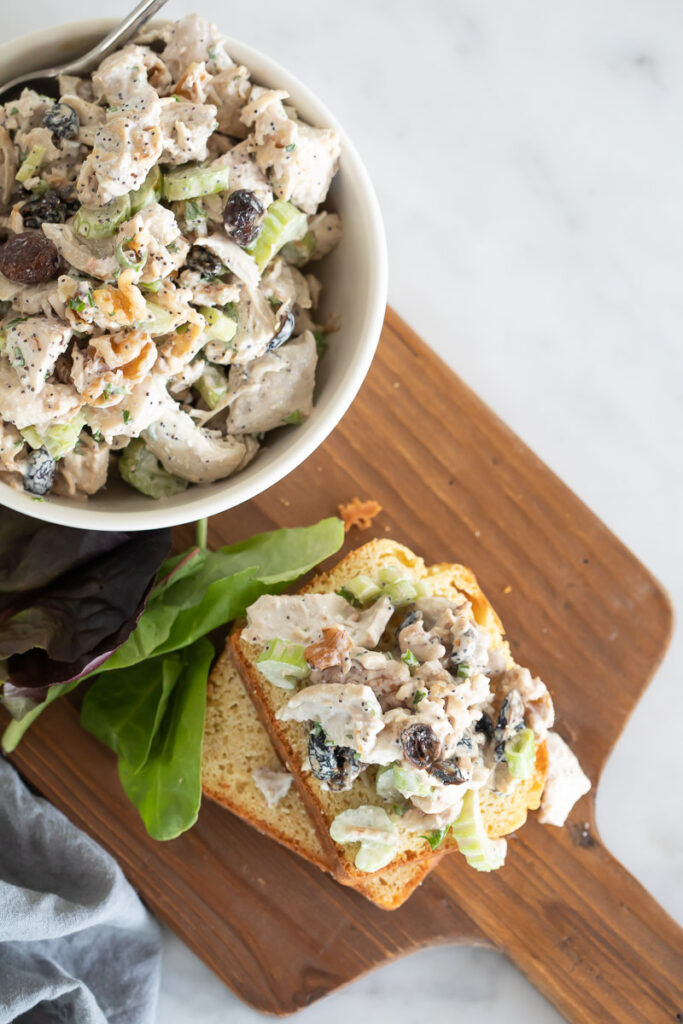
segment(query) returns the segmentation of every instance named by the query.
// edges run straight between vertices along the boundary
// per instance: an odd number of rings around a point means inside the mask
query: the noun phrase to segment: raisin
[[[501,740],[494,743],[494,761],[496,764],[506,762],[505,741]]]
[[[11,281],[23,284],[34,284],[46,281],[56,276],[59,270],[60,260],[59,254],[54,243],[37,230],[30,230],[11,236],[0,248],[0,272]]]
[[[58,191],[51,190],[39,197],[33,198],[22,204],[19,209],[23,219],[24,229],[37,229],[44,223],[63,223],[70,215],[67,204]]]
[[[399,643],[399,635],[402,630],[415,622],[422,617],[421,613],[416,608],[407,614],[396,630],[395,635],[396,642]]]
[[[72,357],[67,351],[59,355],[55,363],[54,374],[55,378],[62,384],[67,384],[71,382],[71,373],[73,365],[73,361]]]
[[[312,773],[320,780],[325,782],[331,791],[341,791],[350,789],[361,769],[361,764],[353,749],[335,745],[330,743],[324,731],[320,725],[315,725],[310,733],[308,752]]]
[[[433,764],[429,770],[431,775],[438,779],[443,785],[460,785],[470,780],[471,775],[466,775],[459,766],[459,758],[453,757],[446,760],[439,761]]]
[[[496,723],[496,740],[509,738],[513,732],[520,730],[524,725],[525,706],[520,693],[516,690],[511,690],[504,698]]]
[[[251,190],[241,189],[231,193],[224,210],[223,217],[229,236],[244,248],[254,242],[261,230],[260,220],[265,212],[263,204]]]
[[[483,712],[480,718],[476,723],[474,727],[475,728],[475,732],[484,734],[488,740],[492,739],[494,735],[494,725],[492,720],[488,713]]]
[[[415,723],[406,727],[401,734],[401,742],[405,756],[412,763],[421,768],[429,768],[436,758],[439,747],[439,742],[433,730],[429,725],[422,723]]]
[[[267,351],[273,351],[289,340],[293,333],[295,326],[295,320],[292,313],[288,312],[279,325],[278,331],[269,343],[267,347]]]
[[[43,124],[47,128],[55,135],[60,138],[67,139],[73,139],[79,134],[80,122],[77,113],[72,107],[65,103],[57,102],[47,109],[43,118]]]
[[[199,272],[203,279],[210,281],[223,272],[225,269],[221,261],[217,255],[205,246],[193,245],[188,252],[185,263],[186,267],[191,270]]]
[[[54,483],[56,464],[54,459],[44,447],[31,452],[27,459],[23,480],[23,487],[26,492],[36,496],[42,496],[50,492]]]
[[[66,219],[70,218],[76,214],[80,208],[81,204],[75,193],[74,186],[67,186],[59,190],[59,194],[65,209]]]

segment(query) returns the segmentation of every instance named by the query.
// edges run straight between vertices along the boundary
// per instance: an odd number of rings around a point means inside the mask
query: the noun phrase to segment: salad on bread
[[[333,577],[330,582],[295,595],[264,595],[250,606],[238,642],[242,652],[250,651],[252,673],[265,689],[281,691],[272,706],[274,723],[306,734],[306,757],[289,767],[314,786],[322,803],[328,803],[329,835],[336,844],[353,848],[355,868],[362,872],[376,872],[405,854],[406,838],[421,841],[423,852],[454,843],[477,870],[494,870],[504,864],[506,844],[502,836],[522,824],[528,809],[540,808],[539,820],[561,826],[575,801],[591,787],[568,745],[554,731],[554,704],[545,683],[513,660],[499,620],[469,571],[461,566],[426,566],[407,549],[388,541],[375,541],[348,557],[368,566],[367,571]],[[343,811],[336,794],[346,795]]]

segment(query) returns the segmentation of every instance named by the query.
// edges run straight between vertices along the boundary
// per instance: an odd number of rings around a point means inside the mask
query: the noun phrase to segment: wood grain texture
[[[568,829],[545,828],[532,821],[510,841],[506,868],[490,876],[475,874],[458,855],[446,857],[413,898],[397,912],[382,912],[206,800],[195,829],[167,845],[149,840],[121,791],[110,753],[79,728],[76,710],[63,701],[53,706],[29,733],[12,760],[38,789],[114,853],[151,908],[245,1000],[266,1013],[290,1013],[385,961],[433,943],[465,941],[501,948],[569,1021],[659,1024],[683,1020],[683,934],[667,914],[604,848],[594,827],[594,790],[574,809]],[[516,659],[546,679],[555,697],[560,732],[570,741],[595,784],[609,752],[665,650],[672,622],[668,598],[647,570],[395,314],[389,313],[375,363],[356,403],[326,444],[289,478],[247,505],[212,519],[209,531],[210,544],[231,542],[276,525],[299,525],[333,513],[338,502],[357,495],[378,499],[386,511],[376,520],[376,531],[408,544],[431,562],[459,560],[472,567],[506,625]],[[370,534],[351,534],[349,548]],[[180,544],[190,536],[185,527],[177,533]]]

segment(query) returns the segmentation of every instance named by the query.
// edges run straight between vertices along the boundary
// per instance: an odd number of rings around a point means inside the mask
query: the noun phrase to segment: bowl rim
[[[188,499],[172,507],[160,508],[142,496],[140,500],[150,502],[149,506],[136,510],[120,511],[90,508],[86,500],[58,498],[53,502],[35,498],[0,481],[0,504],[36,519],[83,529],[136,531],[181,525],[222,512],[247,502],[284,479],[316,450],[337,426],[360,390],[375,355],[385,315],[388,285],[388,260],[385,230],[374,186],[356,148],[335,116],[311,89],[273,58],[249,44],[226,35],[227,50],[249,68],[257,67],[256,78],[264,72],[292,95],[295,105],[313,113],[312,121],[334,128],[340,138],[346,177],[354,180],[354,190],[364,203],[363,215],[373,246],[372,270],[374,275],[360,333],[365,341],[329,400],[329,405],[319,417],[311,417],[295,436],[297,440],[274,459],[271,465],[256,469],[249,480],[241,481],[240,473],[223,481],[233,492],[228,498],[224,492],[208,494],[197,484],[186,491]],[[117,18],[94,18],[61,23],[31,32],[0,45],[0,68],[10,56],[15,59],[18,51],[25,51],[27,58],[33,48],[58,43],[71,32],[76,36],[104,34],[119,22]],[[149,24],[169,23],[172,19],[156,18]]]

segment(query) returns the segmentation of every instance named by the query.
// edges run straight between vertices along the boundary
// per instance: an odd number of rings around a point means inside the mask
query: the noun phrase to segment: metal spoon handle
[[[93,66],[100,63],[105,57],[129,41],[143,24],[163,7],[167,0],[142,0],[131,13],[112,31],[85,55],[65,65],[64,70],[76,74],[88,70]]]
[[[89,71],[111,53],[128,42],[143,24],[163,7],[167,0],[142,0],[134,10],[113,30],[93,48],[84,55],[62,65],[42,69],[26,73],[0,85],[0,102],[21,86],[32,86],[54,80],[61,74],[81,74]]]

